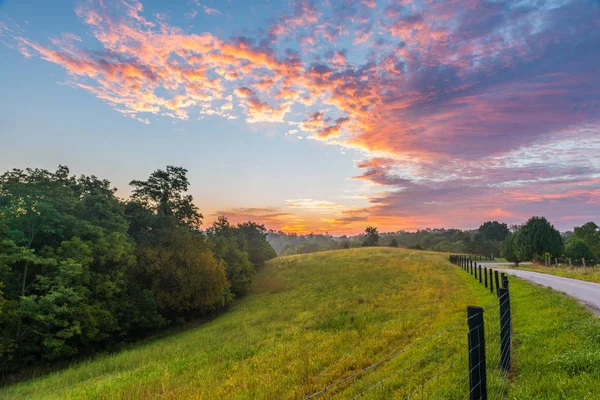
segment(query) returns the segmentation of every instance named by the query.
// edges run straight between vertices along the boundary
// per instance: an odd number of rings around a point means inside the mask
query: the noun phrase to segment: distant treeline
[[[557,259],[565,262],[570,258],[573,265],[582,265],[584,259],[588,265],[596,264],[600,258],[600,228],[595,222],[589,222],[571,231],[561,233],[543,217],[532,217],[525,224],[508,226],[497,221],[486,221],[476,230],[440,229],[426,229],[413,232],[402,231],[387,233],[378,233],[376,227],[367,227],[363,234],[349,237],[345,236],[336,237],[326,234],[314,234],[304,235],[290,234],[279,231],[269,231],[267,238],[279,255],[288,255],[310,253],[319,251],[368,246],[386,246],[457,253],[484,255],[496,258],[500,256],[512,262],[531,261],[541,262],[551,259],[553,264]]]
[[[144,337],[170,326],[213,315],[226,308],[234,299],[246,293],[257,270],[276,253],[266,240],[267,232],[264,226],[249,222],[233,226],[223,216],[204,232],[200,230],[202,218],[191,197],[185,194],[189,185],[184,168],[170,166],[155,172],[145,181],[131,181],[132,195],[127,201],[117,198],[109,181],[92,176],[71,176],[68,167],[60,166],[56,172],[39,169],[13,170],[0,175],[0,371],[2,375],[30,366],[116,348],[124,342]]]
[[[477,230],[441,229],[425,229],[414,232],[403,231],[383,233],[376,233],[378,237],[374,244],[382,246],[404,247],[413,249],[475,254],[499,256],[501,243],[510,233],[508,225],[495,221],[484,222]],[[313,234],[305,235],[289,234],[279,231],[269,231],[268,240],[279,255],[285,255],[309,253],[319,251],[363,246],[368,237],[369,242],[373,242],[372,233],[366,232],[360,235],[335,237],[327,234]]]

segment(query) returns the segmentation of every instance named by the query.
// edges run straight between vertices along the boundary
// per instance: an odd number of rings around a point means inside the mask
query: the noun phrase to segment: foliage
[[[582,259],[588,260],[594,260],[594,254],[589,247],[586,242],[580,239],[573,239],[575,240],[570,240],[565,250],[565,255],[566,257],[578,262]]]
[[[257,270],[264,266],[265,262],[277,256],[275,251],[267,240],[267,231],[264,225],[259,224],[249,221],[249,222],[238,224],[237,228],[245,240],[247,245],[248,258],[253,265]]]
[[[478,230],[479,234],[485,239],[491,241],[501,242],[506,239],[510,232],[506,223],[500,223],[497,221],[487,221],[480,226]]]
[[[517,266],[522,261],[519,257],[517,253],[517,246],[519,238],[519,231],[514,232],[509,234],[504,240],[501,244],[500,248],[500,252],[501,256],[507,260],[507,261],[515,263]]]
[[[70,177],[68,168],[61,165],[55,173],[40,169],[12,170],[0,176],[0,211],[4,228],[0,230],[0,279],[5,287],[4,292],[3,322],[0,326],[0,350],[3,354],[2,371],[42,361],[52,361],[109,347],[125,337],[160,326],[161,321],[151,301],[137,301],[138,291],[128,277],[131,266],[135,264],[134,243],[127,236],[127,224],[120,201],[116,198],[109,182],[92,176]]]
[[[400,231],[396,232],[378,233],[381,240],[388,244],[395,240],[399,247],[449,252],[499,256],[500,252],[499,248],[501,241],[494,239],[502,236],[506,225],[495,221],[483,223],[479,230],[439,229],[421,229],[414,232]],[[301,254],[336,249],[361,247],[364,240],[364,234],[349,237],[345,236],[335,237],[328,234],[316,234],[300,235],[293,233],[286,233],[279,231],[269,231],[268,240],[279,255],[286,255]]]
[[[398,243],[396,239],[394,238],[393,238],[390,243],[389,246],[392,247],[398,247]]]
[[[138,260],[133,276],[151,290],[162,316],[172,321],[190,320],[204,316],[223,307],[231,300],[228,291],[229,284],[226,275],[225,266],[216,259],[205,237],[187,230],[181,227],[176,227],[171,230],[160,230],[138,245],[136,253]]]
[[[189,183],[186,176],[187,170],[181,167],[167,166],[166,170],[158,170],[152,173],[146,181],[132,180],[130,185],[134,187],[131,197],[131,201],[140,205],[160,217],[172,217],[181,224],[190,228],[195,229],[199,228],[201,224],[202,216],[193,202],[192,196],[183,194],[188,190]]]
[[[252,282],[252,279],[255,272],[255,268],[248,258],[247,247],[247,243],[243,232],[238,228],[231,225],[225,217],[221,216],[214,222],[212,226],[207,232],[208,236],[214,245],[214,251],[217,258],[223,262],[226,266],[227,278],[230,284],[230,291],[235,295],[245,295]]]
[[[168,166],[165,170],[156,170],[146,181],[134,180],[132,196],[125,202],[117,198],[109,181],[90,176],[71,176],[68,167],[60,166],[55,172],[39,169],[14,169],[0,175],[0,373],[118,347],[125,341],[146,336],[171,323],[187,321],[217,312],[248,291],[255,269],[274,256],[274,251],[267,242],[265,227],[249,222],[234,228],[221,218],[209,231],[208,237],[199,230],[202,217],[187,190],[189,186],[185,168]]]
[[[552,258],[559,257],[563,255],[564,247],[560,233],[543,217],[532,217],[520,228],[516,237],[514,252],[521,261],[537,260],[542,258],[546,252]]]
[[[379,234],[376,227],[375,227],[370,226],[365,229],[365,238],[362,244],[364,246],[377,246],[379,241]]]
[[[588,222],[580,227],[574,227],[573,238],[583,241],[589,248],[594,255],[593,259],[600,259],[600,227],[596,223],[592,222]]]

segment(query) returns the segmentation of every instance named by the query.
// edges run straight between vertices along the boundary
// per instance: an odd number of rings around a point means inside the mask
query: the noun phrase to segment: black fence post
[[[499,274],[497,270],[494,271],[494,272],[496,288],[496,292],[498,297],[500,296],[499,291],[500,286],[499,283]]]
[[[484,267],[484,275],[485,287],[488,288],[488,278],[487,267]]]
[[[508,281],[506,276],[505,273],[501,273],[501,277],[502,287],[506,288],[508,287],[504,285],[508,285]]]
[[[503,287],[499,289],[500,296],[499,300],[500,302],[500,352],[501,358],[500,362],[503,369],[506,371],[510,371],[511,355],[511,319],[510,300],[510,296],[508,287]]]
[[[490,268],[489,273],[490,289],[491,293],[494,293],[493,276],[493,270],[491,269]]]
[[[482,281],[482,266],[480,265],[479,264],[478,269],[479,272],[478,275],[479,282],[481,285]]]
[[[470,400],[487,400],[486,369],[485,344],[485,340],[483,308],[475,306],[467,306],[468,328],[469,328],[468,337],[469,359]]]

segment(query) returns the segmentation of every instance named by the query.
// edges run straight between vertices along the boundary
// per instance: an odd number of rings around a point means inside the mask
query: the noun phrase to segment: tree
[[[500,242],[504,240],[508,236],[510,232],[508,228],[507,224],[496,221],[487,221],[480,226],[478,230],[481,235],[485,239],[492,241]]]
[[[207,231],[208,236],[214,245],[214,251],[217,258],[225,263],[227,274],[227,278],[230,283],[230,290],[235,295],[244,295],[247,291],[251,284],[255,269],[248,258],[247,245],[244,235],[240,230],[229,223],[226,217],[220,216]]]
[[[365,246],[377,246],[379,241],[379,236],[378,231],[376,227],[368,226],[365,230],[365,240],[364,240],[362,245]]]
[[[582,258],[588,261],[595,259],[594,254],[586,243],[586,242],[580,239],[570,240],[566,247],[565,252],[566,257],[570,258],[577,263],[577,262],[581,262]]]
[[[600,259],[600,228],[596,223],[592,222],[588,222],[580,227],[575,227],[573,235],[576,239],[580,240],[586,243],[589,248],[597,259]]]
[[[134,273],[136,280],[151,290],[161,315],[171,321],[186,321],[205,316],[222,308],[231,301],[225,266],[223,262],[217,260],[205,237],[199,234],[191,232],[183,227],[173,227],[169,229],[162,229],[151,235],[137,246],[136,253],[138,260]]]
[[[393,238],[388,246],[397,248],[398,247],[398,243],[396,239],[397,238]]]
[[[129,184],[134,187],[131,197],[131,201],[140,205],[159,217],[172,217],[179,223],[190,228],[195,229],[199,228],[203,217],[193,203],[193,196],[183,194],[188,191],[189,183],[186,176],[187,170],[181,167],[167,166],[165,170],[157,170],[151,174],[147,181],[132,180]]]
[[[0,367],[4,370],[44,361],[51,361],[107,347],[134,331],[146,334],[154,328],[162,325],[153,300],[129,280],[130,269],[135,263],[134,242],[126,236],[127,225],[122,204],[115,196],[109,182],[92,176],[71,177],[68,167],[61,166],[54,172],[41,169],[12,170],[0,176],[0,279],[2,283],[4,304],[0,320]]]
[[[266,261],[276,257],[277,254],[267,240],[267,231],[264,225],[259,224],[252,222],[245,222],[247,223],[238,224],[237,229],[242,233],[247,245],[248,258],[255,268],[257,270],[263,267]]]
[[[515,263],[517,267],[521,261],[518,256],[516,250],[517,245],[519,232],[515,230],[515,232],[509,234],[500,245],[500,255],[506,259],[507,261]]]
[[[559,257],[563,254],[564,247],[560,233],[543,217],[532,217],[520,228],[517,237],[515,252],[516,256],[522,261],[537,260],[541,259],[544,254],[548,253],[552,258]]]

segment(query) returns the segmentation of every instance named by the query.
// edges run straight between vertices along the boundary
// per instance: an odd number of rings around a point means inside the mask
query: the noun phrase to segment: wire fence
[[[505,399],[508,393],[511,345],[510,299],[507,278],[505,277],[503,286],[498,289],[498,298],[485,307],[467,306],[467,318],[456,322],[429,336],[415,341],[410,345],[392,352],[374,363],[350,373],[346,376],[306,396],[304,400],[315,399],[344,398],[353,399],[468,399],[472,400]],[[467,265],[463,261],[451,255],[451,262],[461,266]]]

